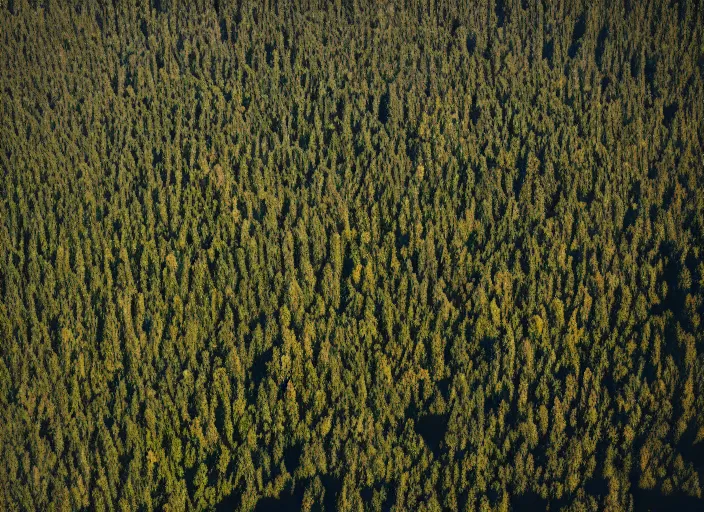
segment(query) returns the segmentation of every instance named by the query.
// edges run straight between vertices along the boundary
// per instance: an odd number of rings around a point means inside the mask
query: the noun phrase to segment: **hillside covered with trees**
[[[355,511],[704,510],[704,4],[685,0],[501,0],[351,1],[1,0],[0,13],[0,509],[53,511],[328,510]]]

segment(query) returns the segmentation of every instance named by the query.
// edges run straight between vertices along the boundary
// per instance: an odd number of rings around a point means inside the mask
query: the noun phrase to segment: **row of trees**
[[[696,2],[518,2],[324,2],[304,7],[301,2],[230,3],[147,1],[65,3],[13,0],[0,10],[0,168],[0,508],[7,510],[189,510],[193,509],[500,510],[525,507],[612,510],[700,505],[703,463],[704,187],[701,170],[704,127],[704,9]]]

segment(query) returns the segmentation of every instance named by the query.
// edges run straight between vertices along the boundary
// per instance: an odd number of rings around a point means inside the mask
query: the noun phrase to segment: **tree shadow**
[[[449,419],[447,415],[435,414],[427,414],[420,417],[415,420],[415,431],[421,436],[428,447],[436,458],[440,457],[443,447],[443,442]]]
[[[678,110],[679,106],[677,102],[674,102],[669,105],[663,107],[663,111],[664,121],[665,126],[669,128],[670,127],[675,116]]]
[[[506,15],[506,9],[504,0],[496,0],[495,5],[495,12],[497,19],[497,27],[503,27],[505,21]]]
[[[578,51],[581,46],[581,40],[584,35],[586,31],[586,20],[584,15],[581,15],[577,20],[574,27],[572,37],[572,41],[571,45],[568,50],[568,54],[570,58],[575,58]]]
[[[602,62],[603,54],[605,50],[605,46],[606,40],[609,34],[608,26],[605,25],[601,30],[597,38],[597,43],[595,49],[595,60],[599,69],[602,69]]]
[[[523,511],[534,510],[536,511],[541,510],[548,510],[549,502],[548,500],[542,498],[539,494],[532,491],[530,491],[511,498],[511,510]]]
[[[634,511],[641,511],[657,512],[662,511],[700,511],[704,510],[704,500],[694,496],[690,496],[680,493],[665,495],[656,490],[636,489],[633,490],[634,502]]]
[[[302,507],[304,494],[304,489],[302,485],[298,485],[294,487],[289,484],[280,494],[278,498],[272,497],[263,498],[258,501],[254,510],[257,512],[274,511],[300,511]]]

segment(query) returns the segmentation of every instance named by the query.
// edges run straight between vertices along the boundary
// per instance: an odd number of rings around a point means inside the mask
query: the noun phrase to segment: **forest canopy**
[[[0,0],[0,509],[61,511],[314,510],[360,511],[675,510],[704,508],[704,4],[685,0],[504,0],[350,1]]]

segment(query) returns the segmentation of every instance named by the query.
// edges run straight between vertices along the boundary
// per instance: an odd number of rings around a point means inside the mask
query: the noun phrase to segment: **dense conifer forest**
[[[328,510],[355,511],[704,510],[704,5],[696,0],[621,0],[341,1],[1,0],[0,13],[0,509],[53,511]]]

